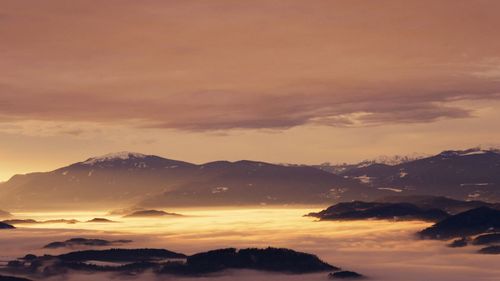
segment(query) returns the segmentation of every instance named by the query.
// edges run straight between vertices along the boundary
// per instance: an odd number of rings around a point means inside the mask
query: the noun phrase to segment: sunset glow
[[[479,145],[498,145],[499,130],[492,130],[499,119],[500,47],[497,31],[500,21],[496,12],[500,7],[498,1],[308,1],[219,1],[209,4],[203,1],[105,1],[47,1],[3,1],[0,16],[0,148],[0,179],[6,180],[16,173],[48,170],[89,156],[124,150],[155,154],[199,163],[222,159],[255,159],[277,163],[353,162],[380,155],[419,153],[436,153],[447,148],[462,149]]]
[[[251,0],[0,0],[0,281],[170,281],[315,281],[338,280],[408,281],[499,281],[500,244],[500,0]]]

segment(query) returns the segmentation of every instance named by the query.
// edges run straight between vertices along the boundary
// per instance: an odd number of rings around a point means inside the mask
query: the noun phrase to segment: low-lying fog
[[[319,222],[312,218],[302,215],[322,208],[256,208],[252,209],[168,210],[185,215],[181,217],[168,216],[157,218],[123,218],[116,216],[107,216],[106,212],[84,213],[17,213],[15,218],[26,218],[39,220],[60,219],[74,219],[85,221],[98,217],[104,217],[119,222],[109,223],[46,224],[17,225],[18,229],[0,231],[0,261],[6,261],[29,253],[40,254],[55,254],[73,249],[59,250],[41,249],[46,244],[75,237],[114,239],[133,239],[133,243],[121,246],[129,248],[150,247],[167,249],[188,254],[219,248],[234,247],[238,248],[271,246],[284,247],[315,254],[330,264],[367,275],[371,280],[388,281],[475,281],[498,280],[500,275],[499,256],[475,254],[475,247],[457,248],[448,248],[444,242],[418,240],[413,234],[428,226],[430,223],[416,222],[362,221],[358,222]],[[303,275],[266,274],[258,272],[244,271],[232,271],[210,277],[196,278],[182,278],[184,280],[236,280],[261,280],[327,280],[327,273]],[[156,276],[152,274],[143,274],[139,278],[118,276],[110,274],[94,274],[90,277],[86,274],[75,273],[69,276],[53,278],[49,280],[114,280],[136,279],[145,280],[169,280],[181,278],[170,276]]]

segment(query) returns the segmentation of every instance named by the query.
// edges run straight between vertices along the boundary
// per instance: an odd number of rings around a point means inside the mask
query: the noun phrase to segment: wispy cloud
[[[279,129],[311,124],[320,124],[337,127],[368,126],[401,123],[418,123],[431,122],[445,118],[467,118],[475,115],[470,109],[454,105],[453,101],[499,100],[500,84],[498,76],[500,40],[496,28],[500,23],[496,12],[500,4],[490,1],[478,1],[473,4],[453,1],[427,2],[416,1],[405,3],[391,1],[380,3],[290,1],[286,3],[271,1],[254,1],[247,3],[224,1],[209,4],[197,2],[163,1],[109,1],[97,4],[90,1],[54,1],[50,3],[8,1],[3,4],[0,31],[2,42],[0,49],[0,121],[39,120],[51,122],[86,122],[127,124],[132,127],[163,128],[202,131],[242,128],[261,129]],[[60,131],[75,135],[81,134],[80,130],[72,128]]]

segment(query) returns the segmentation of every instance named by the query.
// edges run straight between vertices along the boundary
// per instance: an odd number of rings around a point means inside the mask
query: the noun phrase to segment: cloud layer
[[[500,98],[500,40],[496,33],[500,20],[496,13],[500,7],[499,1],[404,1],[385,1],[374,3],[367,1],[256,1],[248,2],[220,1],[208,3],[201,1],[94,1],[52,1],[48,3],[12,0],[4,2],[0,19],[0,62],[0,121],[29,120],[127,123],[131,126],[203,131],[242,128],[262,129],[287,128],[308,124],[318,124],[340,127],[429,122],[444,118],[467,118],[475,115],[463,102],[496,100]]]

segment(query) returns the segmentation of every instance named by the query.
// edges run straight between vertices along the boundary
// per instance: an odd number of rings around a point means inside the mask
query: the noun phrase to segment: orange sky
[[[256,159],[274,162],[308,163],[354,161],[379,155],[424,152],[430,153],[449,148],[463,148],[480,144],[497,144],[499,139],[500,73],[499,1],[355,1],[151,1],[112,0],[106,1],[78,0],[27,1],[3,0],[0,10],[0,180],[9,178],[12,174],[51,169],[98,154],[122,150],[131,150],[196,162],[224,159]]]

